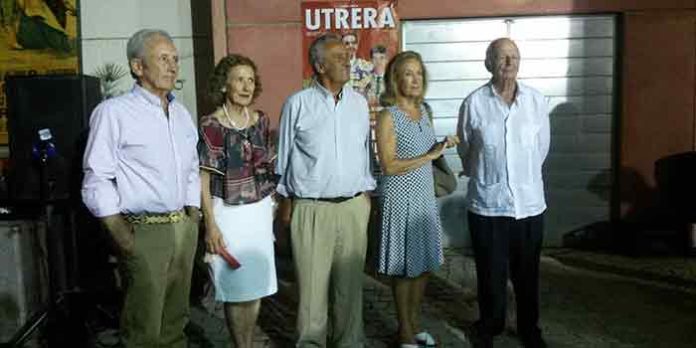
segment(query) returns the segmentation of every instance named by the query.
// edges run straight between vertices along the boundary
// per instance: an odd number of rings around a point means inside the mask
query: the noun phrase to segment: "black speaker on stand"
[[[79,272],[78,251],[76,233],[76,217],[84,208],[81,203],[80,188],[82,177],[81,163],[88,132],[88,120],[92,111],[101,100],[101,90],[99,80],[95,77],[79,75],[51,75],[47,76],[7,76],[6,82],[10,152],[9,193],[11,201],[18,206],[35,209],[36,217],[46,227],[46,242],[50,300],[44,309],[36,313],[9,342],[8,346],[21,346],[37,328],[48,322],[46,338],[50,347],[69,346],[73,347],[88,346],[79,336],[87,336],[84,330],[84,308],[79,308],[83,302],[79,297],[81,291],[78,284]]]

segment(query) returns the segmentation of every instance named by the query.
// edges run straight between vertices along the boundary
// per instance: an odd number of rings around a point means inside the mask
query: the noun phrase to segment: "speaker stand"
[[[46,230],[46,245],[48,257],[49,291],[50,296],[48,305],[32,316],[15,334],[9,342],[0,345],[1,348],[17,348],[22,347],[40,327],[46,327],[46,337],[49,347],[87,347],[88,338],[85,317],[85,304],[82,298],[82,291],[76,287],[66,290],[65,281],[64,259],[63,236],[59,235],[60,229],[55,228],[54,221],[54,203],[49,198],[50,187],[47,172],[49,154],[45,145],[40,147],[38,161],[40,184],[40,212],[39,221],[43,222]],[[74,239],[69,244],[74,247]],[[76,250],[72,250],[73,255],[76,255]]]

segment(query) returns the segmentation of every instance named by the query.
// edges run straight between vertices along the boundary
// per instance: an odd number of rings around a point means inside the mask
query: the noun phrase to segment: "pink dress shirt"
[[[198,137],[196,128],[190,114],[182,104],[169,95],[169,118],[165,115],[159,98],[136,84],[130,92],[103,102],[97,106],[90,119],[90,132],[83,163],[84,177],[82,188],[83,201],[95,216],[102,217],[122,213],[136,214],[145,212],[160,213],[177,210],[187,206],[200,207],[199,162],[196,147]]]

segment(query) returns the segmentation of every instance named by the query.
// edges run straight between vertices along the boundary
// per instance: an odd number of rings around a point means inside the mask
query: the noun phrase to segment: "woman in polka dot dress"
[[[433,183],[432,161],[442,155],[445,148],[455,146],[459,139],[451,135],[441,142],[437,142],[427,109],[423,101],[426,89],[426,71],[419,54],[411,51],[399,53],[389,62],[386,75],[386,89],[381,98],[382,104],[388,107],[378,115],[376,138],[380,163],[384,174],[380,183],[382,216],[378,268],[378,272],[392,277],[393,289],[399,324],[399,341],[402,348],[436,345],[433,338],[426,332],[420,330],[419,321],[420,304],[429,274],[443,263],[441,243],[441,224]]]

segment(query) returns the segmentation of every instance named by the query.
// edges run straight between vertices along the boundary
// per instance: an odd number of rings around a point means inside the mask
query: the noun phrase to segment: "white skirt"
[[[273,210],[273,199],[269,196],[258,202],[240,205],[226,205],[221,198],[213,197],[212,203],[215,219],[225,241],[228,252],[236,258],[242,266],[237,269],[233,270],[221,256],[214,255],[211,262],[215,292],[215,300],[223,302],[243,302],[257,299],[276,293],[277,289],[276,269],[274,261]]]

